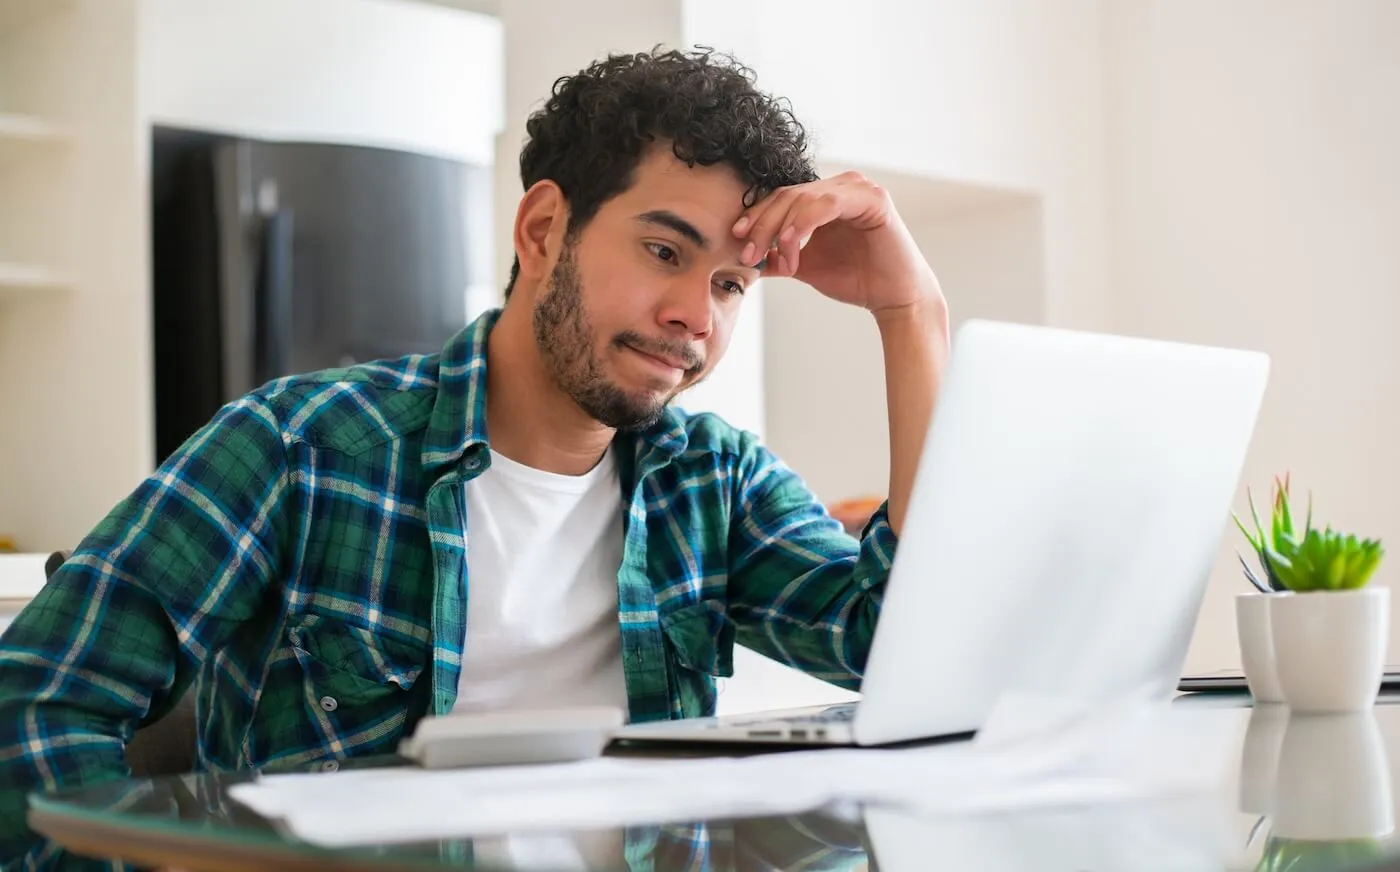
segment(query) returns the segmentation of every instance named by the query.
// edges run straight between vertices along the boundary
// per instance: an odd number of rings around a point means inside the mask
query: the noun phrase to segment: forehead
[[[700,214],[688,217],[697,220],[708,217],[719,221],[736,220],[744,210],[744,196],[748,188],[731,167],[721,164],[706,166],[690,166],[675,157],[669,145],[656,145],[645,152],[633,174],[632,186],[612,201],[630,212],[641,212],[655,209],[694,210]]]

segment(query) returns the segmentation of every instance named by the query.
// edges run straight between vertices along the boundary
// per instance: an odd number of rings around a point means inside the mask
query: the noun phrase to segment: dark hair
[[[731,57],[704,47],[688,52],[654,49],[650,52],[607,56],[574,75],[558,79],[546,104],[527,119],[527,139],[520,156],[521,180],[526,190],[544,178],[558,183],[571,208],[568,232],[576,235],[606,201],[628,189],[645,147],[656,141],[669,141],[676,157],[690,166],[728,164],[748,187],[744,200],[748,206],[776,188],[815,180],[805,131],[785,102],[756,90],[754,72]],[[519,272],[518,257],[513,264],[506,295],[510,294]]]

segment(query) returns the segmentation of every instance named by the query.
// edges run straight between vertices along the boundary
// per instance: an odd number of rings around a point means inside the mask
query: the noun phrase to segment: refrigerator
[[[163,460],[228,402],[277,377],[415,353],[435,353],[497,294],[491,279],[491,168],[439,156],[347,144],[266,141],[158,126],[152,133],[152,251],[156,457]]]

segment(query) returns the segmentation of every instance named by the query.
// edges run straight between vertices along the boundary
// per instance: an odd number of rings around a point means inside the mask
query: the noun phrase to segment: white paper
[[[1091,709],[1051,709],[1038,700],[1010,699],[1000,705],[976,741],[900,750],[838,749],[688,760],[604,758],[565,764],[446,770],[403,768],[271,776],[230,788],[231,796],[266,817],[279,820],[294,837],[322,846],[344,846],[463,837],[493,833],[577,829],[795,813],[840,800],[925,813],[1002,811],[1072,804],[1089,804],[1212,789],[1225,776],[1228,732],[1212,727],[1210,713],[1131,703]]]
[[[0,554],[0,600],[27,600],[33,598],[46,582],[45,566],[49,553],[23,553],[21,554]]]

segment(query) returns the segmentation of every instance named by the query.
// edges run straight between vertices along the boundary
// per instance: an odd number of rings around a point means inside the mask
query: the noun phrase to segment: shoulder
[[[684,466],[720,467],[727,471],[732,481],[741,490],[746,490],[770,480],[781,480],[793,475],[791,470],[765,446],[757,434],[734,426],[718,415],[710,412],[690,414],[678,408],[675,412],[686,435],[686,446],[678,459]]]
[[[285,442],[299,442],[354,454],[426,428],[438,393],[440,356],[415,354],[394,359],[373,361],[348,367],[323,370],[277,379],[252,392],[251,397],[265,404],[278,422]]]

